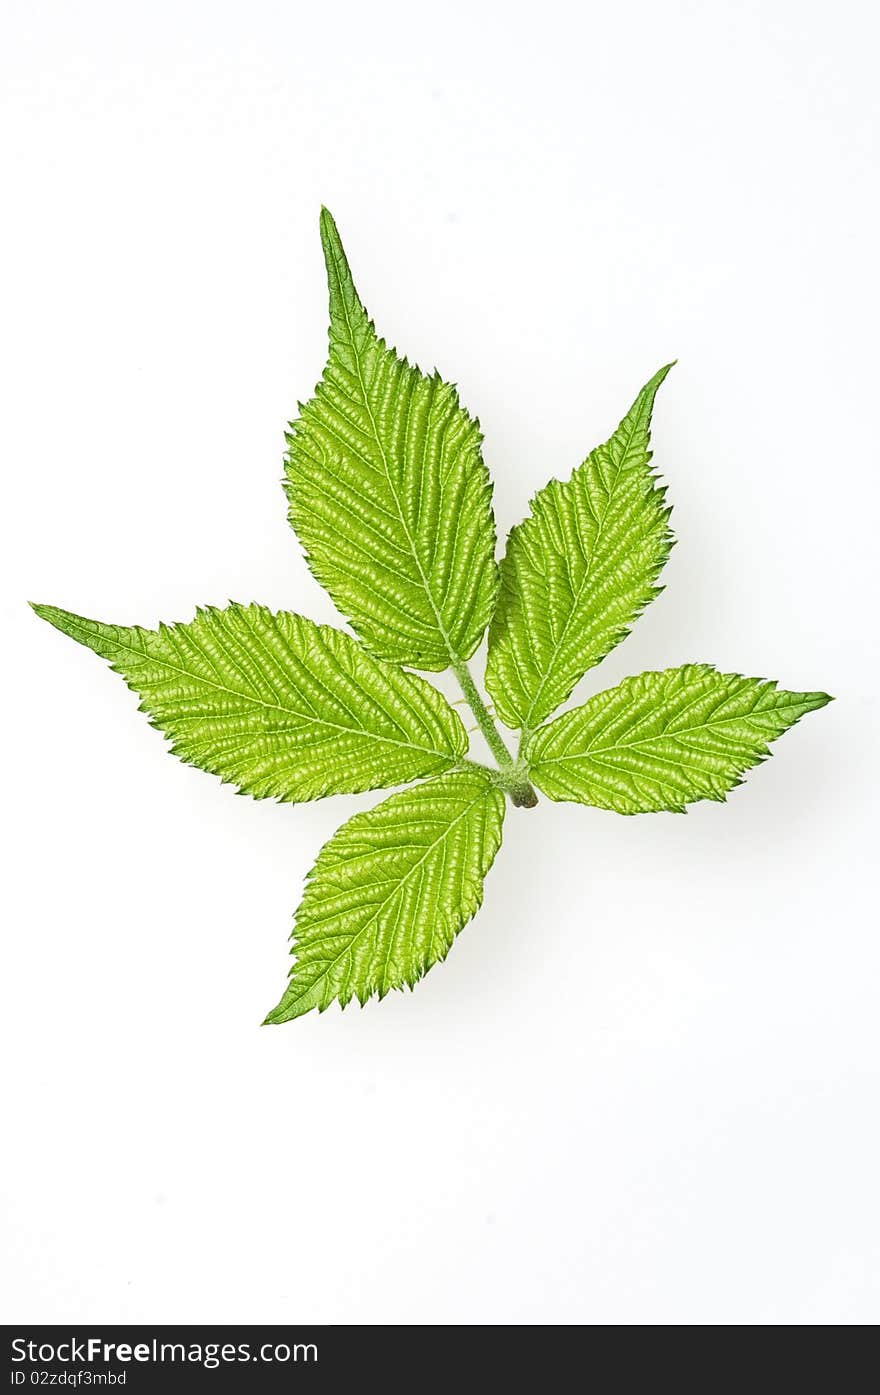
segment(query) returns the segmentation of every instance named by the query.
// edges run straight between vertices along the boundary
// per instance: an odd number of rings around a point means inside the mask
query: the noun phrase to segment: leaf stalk
[[[527,765],[522,758],[514,758],[503,739],[496,723],[491,715],[469,670],[465,661],[451,656],[451,663],[465,698],[488,745],[498,765],[499,784],[509,796],[515,807],[532,808],[538,804],[537,794],[527,778]]]

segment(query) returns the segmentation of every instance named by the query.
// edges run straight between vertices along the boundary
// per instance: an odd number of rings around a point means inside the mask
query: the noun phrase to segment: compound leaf
[[[707,665],[693,664],[660,672],[646,672],[597,695],[582,706],[560,716],[534,734],[526,746],[531,779],[550,799],[575,801],[626,814],[684,810],[687,803],[703,799],[722,801],[747,770],[769,756],[768,745],[805,714],[831,701],[826,693],[781,691],[774,682],[722,673]]]
[[[424,670],[442,670],[474,653],[494,609],[498,586],[490,482],[482,457],[480,427],[460,406],[456,390],[437,375],[425,376],[380,340],[358,296],[335,224],[328,210],[321,211],[321,232],[330,289],[330,355],[323,379],[287,435],[286,480],[290,520],[303,545],[310,568],[369,648],[377,655]]]
[[[420,677],[373,657],[345,633],[288,612],[273,613],[264,606],[231,604],[227,609],[202,608],[191,623],[161,626],[159,630],[107,625],[49,606],[34,606],[41,617],[106,659],[142,699],[141,708],[172,741],[172,751],[183,760],[219,776],[253,797],[297,801],[391,786],[451,768],[468,748],[462,721],[440,693]]]
[[[280,1024],[316,1007],[323,1011],[335,998],[344,1006],[355,996],[362,1004],[373,995],[383,997],[390,989],[411,986],[447,955],[456,935],[481,905],[484,879],[501,843],[504,797],[486,772],[470,769],[445,774],[390,797],[377,807],[350,819],[323,848],[310,874],[293,932],[295,961],[286,993],[265,1021]]]
[[[554,479],[532,499],[530,517],[512,529],[501,569],[501,595],[490,629],[486,683],[500,718],[509,726],[532,730],[568,698],[578,680],[628,634],[631,625],[660,588],[654,585],[672,546],[664,489],[658,487],[650,465],[649,434],[654,399],[672,364],[652,377],[610,439],[592,453],[565,483]]]

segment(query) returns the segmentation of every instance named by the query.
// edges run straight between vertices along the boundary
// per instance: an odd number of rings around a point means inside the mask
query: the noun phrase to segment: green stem
[[[484,702],[465,662],[454,659],[452,666],[469,706],[492,752],[501,768],[512,765],[513,757],[504,742],[499,731]]]
[[[497,762],[502,777],[500,783],[509,795],[513,804],[518,807],[531,808],[537,805],[537,795],[526,777],[524,762],[514,758],[505,743],[464,661],[453,657],[452,666],[469,706],[490,749]]]

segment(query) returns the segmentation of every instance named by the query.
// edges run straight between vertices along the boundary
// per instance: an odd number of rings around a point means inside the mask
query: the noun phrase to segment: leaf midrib
[[[613,496],[619,482],[623,467],[622,463],[629,445],[644,414],[640,410],[627,437],[627,444],[621,454],[621,463],[616,467],[613,481],[608,491],[605,506],[597,525],[597,531],[584,576],[579,586],[569,614],[564,624],[558,641],[554,644],[552,655],[542,676],[525,718],[523,726],[524,733],[532,730],[531,723],[540,698],[548,682],[575,616],[579,610],[583,593],[591,578],[593,561],[600,542],[607,517],[610,510]],[[581,469],[585,469],[589,465],[591,457],[588,457]],[[591,455],[598,454],[601,447]]]
[[[343,313],[364,407],[368,417],[375,442],[379,452],[385,476],[391,496],[394,501],[400,523],[418,571],[425,594],[435,618],[438,629],[451,660],[453,666],[461,663],[460,658],[446,631],[441,614],[436,604],[412,536],[405,519],[390,473],[386,454],[370,403],[362,368],[360,352],[354,341],[353,326],[345,296],[341,295]],[[337,255],[335,247],[330,247],[340,284],[346,279],[340,275],[341,260]],[[371,325],[370,329],[376,339],[375,331]]]
[[[489,792],[491,787],[488,783],[453,821],[445,826],[442,834],[436,838],[400,880],[395,881],[393,888],[378,905],[368,920],[351,938],[345,948],[332,961],[324,961],[328,966],[297,997],[288,1000],[287,1006],[295,1006],[318,988],[332,971],[353,949],[370,929],[387,906],[406,884],[415,872],[419,870],[434,850],[448,839],[454,829]],[[330,912],[325,919],[332,920],[334,913]],[[296,962],[291,973],[296,974]]]
[[[749,722],[754,714],[713,720],[684,728],[679,732],[665,731],[657,736],[638,740],[633,742],[622,742],[600,747],[589,747],[583,751],[569,755],[539,756],[534,764],[551,763],[560,763],[576,760],[588,760],[594,755],[606,754],[625,749],[634,749],[677,736],[744,721]],[[775,713],[788,711],[802,706],[796,703],[780,704],[768,710]]]
[[[196,677],[188,670],[155,655],[146,653],[130,644],[115,640],[116,647],[182,676],[192,682],[199,683],[247,703],[295,716],[312,725],[325,727],[345,733],[360,733],[372,740],[406,749],[433,755],[448,756],[453,763],[458,758],[457,753],[408,741],[400,741],[388,736],[378,734],[361,725],[346,726],[324,718],[319,718],[295,708],[278,703],[267,702],[263,699],[243,693],[201,676]],[[85,627],[72,624],[71,627],[86,635],[92,634]]]

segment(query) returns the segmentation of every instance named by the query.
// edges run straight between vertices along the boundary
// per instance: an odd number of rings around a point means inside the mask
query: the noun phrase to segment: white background
[[[8,3],[3,18],[2,324],[4,970],[6,1320],[693,1323],[868,1323],[880,1317],[877,809],[877,10],[868,0],[489,4]],[[644,379],[677,355],[655,415],[656,462],[669,483],[678,541],[661,598],[577,698],[635,671],[694,659],[837,694],[835,705],[804,720],[726,805],[630,820],[573,805],[510,812],[482,913],[415,993],[266,1030],[257,1025],[284,985],[290,919],[318,846],[366,798],[299,807],[255,803],[172,759],[106,667],[30,614],[27,597],[123,624],[189,618],[196,603],[255,599],[334,620],[288,529],[280,486],[283,426],[323,370],[327,314],[316,217],[322,200],[336,213],[363,295],[388,338],[456,381],[483,423],[502,537],[550,474],[566,474],[616,423]]]

